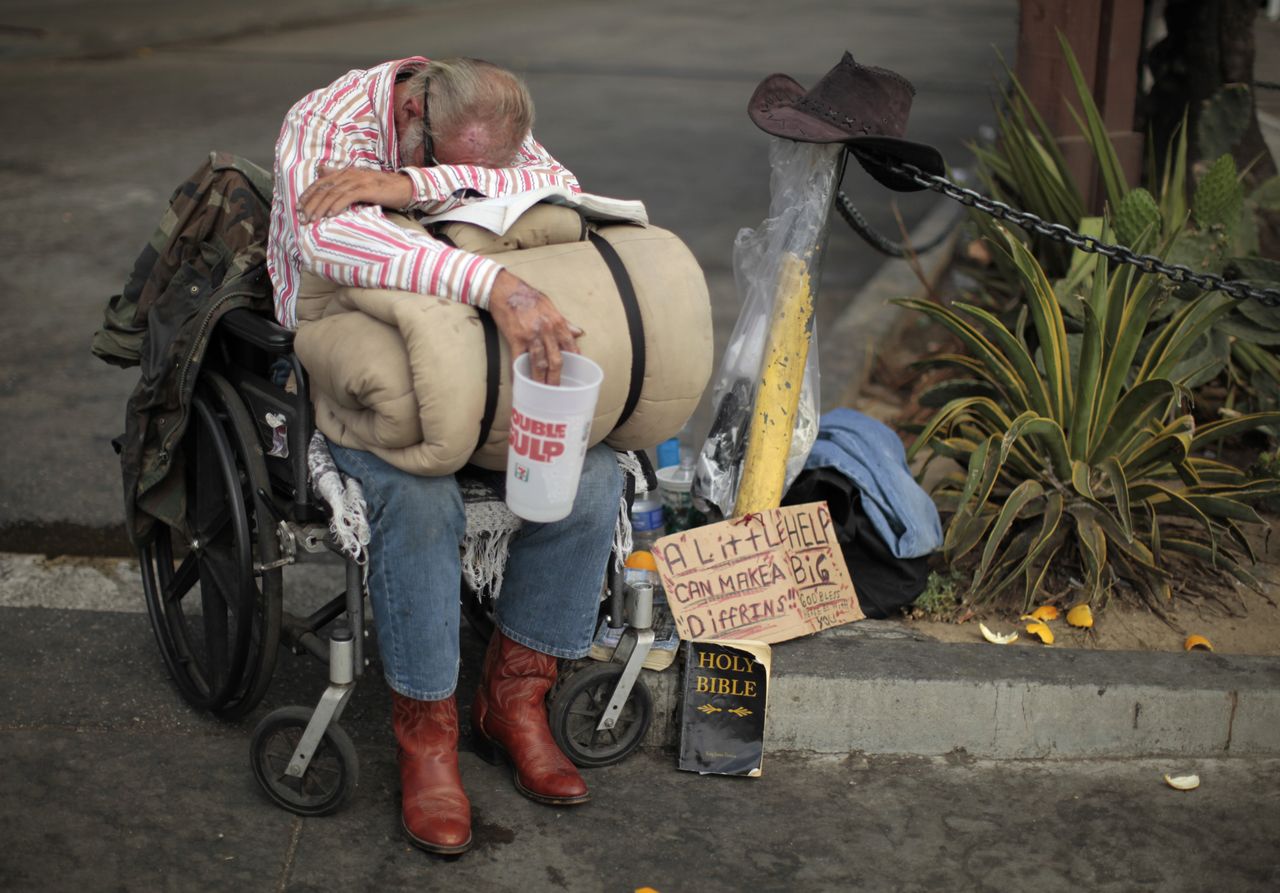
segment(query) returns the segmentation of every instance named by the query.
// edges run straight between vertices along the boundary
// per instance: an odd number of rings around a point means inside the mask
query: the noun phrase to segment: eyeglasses
[[[424,80],[422,103],[422,123],[424,139],[424,160],[427,166],[436,166],[438,163],[435,157],[429,117],[429,87],[430,83],[429,78]]]

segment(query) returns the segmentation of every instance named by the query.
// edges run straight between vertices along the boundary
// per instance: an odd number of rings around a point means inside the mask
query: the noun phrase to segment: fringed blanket
[[[469,476],[461,472],[458,477],[466,515],[466,526],[461,557],[462,572],[465,582],[479,596],[497,597],[501,589],[511,539],[523,522],[508,509],[499,491],[487,475]],[[359,482],[341,473],[334,462],[323,434],[316,431],[308,448],[308,465],[313,492],[327,504],[330,510],[330,532],[342,553],[362,564],[367,563],[369,534],[365,504]],[[633,544],[629,510],[624,488],[618,511],[614,537],[613,557],[616,571],[620,569]],[[647,493],[649,485],[641,463],[633,451],[617,451],[616,456],[620,468],[634,483],[636,496]]]

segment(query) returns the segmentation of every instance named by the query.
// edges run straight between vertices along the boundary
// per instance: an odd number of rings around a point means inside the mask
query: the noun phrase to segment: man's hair
[[[470,57],[431,61],[407,80],[407,89],[419,95],[429,81],[428,112],[428,135],[433,139],[447,138],[469,123],[479,123],[487,126],[495,140],[495,146],[504,156],[504,162],[513,159],[526,135],[531,131],[534,119],[533,101],[523,81],[513,73],[489,62]]]

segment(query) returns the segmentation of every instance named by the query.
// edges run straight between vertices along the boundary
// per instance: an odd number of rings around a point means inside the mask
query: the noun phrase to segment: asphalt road
[[[645,200],[653,220],[685,238],[705,268],[712,289],[718,356],[739,312],[731,271],[732,244],[739,229],[760,224],[768,204],[767,137],[746,118],[745,101],[763,76],[781,70],[810,86],[849,49],[860,61],[894,68],[919,88],[908,135],[938,145],[953,164],[967,163],[963,145],[990,116],[989,91],[998,70],[996,48],[1009,55],[1016,28],[1014,0],[905,0],[891,4],[818,0],[782,4],[765,0],[652,0],[643,4],[551,0],[530,4],[499,0],[401,5],[387,0],[219,4],[216,17],[203,5],[134,0],[42,2],[0,3],[0,254],[0,550],[91,553],[121,550],[119,471],[109,443],[123,428],[123,406],[137,376],[93,359],[87,347],[108,296],[119,290],[173,190],[214,147],[269,163],[280,119],[296,98],[351,68],[411,54],[483,56],[525,73],[538,104],[538,136],[593,192]],[[831,320],[880,260],[837,222],[824,266],[818,321]],[[889,194],[854,167],[844,185],[875,223],[896,232]],[[899,202],[908,226],[933,206],[928,196]]]
[[[565,811],[534,804],[515,793],[507,769],[487,765],[462,744],[461,771],[474,811],[475,848],[456,861],[428,856],[410,847],[400,835],[397,773],[387,690],[376,663],[356,690],[341,723],[355,743],[360,781],[348,806],[329,818],[299,818],[269,803],[249,772],[251,729],[268,710],[286,704],[314,704],[324,682],[316,660],[283,654],[266,699],[248,719],[227,723],[200,715],[182,703],[169,683],[142,614],[0,606],[0,621],[9,636],[0,659],[0,878],[6,891],[313,891],[326,890],[557,891],[630,893],[645,885],[663,893],[733,893],[737,891],[1161,891],[1274,891],[1279,881],[1280,761],[1275,758],[982,761],[957,750],[942,758],[825,757],[767,752],[758,780],[677,772],[673,753],[641,750],[616,766],[586,772],[593,802]],[[466,629],[459,695],[464,714],[477,680],[481,643]],[[1163,774],[1199,774],[1200,789],[1181,793],[1163,783]]]

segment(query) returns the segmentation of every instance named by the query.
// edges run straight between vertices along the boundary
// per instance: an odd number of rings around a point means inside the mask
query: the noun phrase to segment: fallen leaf
[[[1053,644],[1054,640],[1054,635],[1050,628],[1044,623],[1037,620],[1027,624],[1025,628],[1026,632],[1039,638],[1044,644],[1049,645]]]
[[[1029,614],[1022,615],[1020,619],[1025,620],[1050,621],[1058,619],[1060,613],[1058,608],[1052,605],[1044,605],[1037,608]]]
[[[1094,622],[1091,610],[1087,603],[1082,603],[1074,606],[1067,612],[1066,621],[1072,626],[1084,628],[1092,628]]]
[[[1190,791],[1198,788],[1200,784],[1200,780],[1198,775],[1189,775],[1172,777],[1165,773],[1164,780],[1168,786],[1180,791]]]
[[[1009,644],[1018,638],[1018,634],[1015,632],[1004,634],[998,634],[993,632],[984,624],[980,623],[979,626],[982,634],[985,639],[992,644],[1003,645]]]
[[[1184,650],[1188,651],[1198,649],[1213,651],[1214,649],[1210,641],[1202,635],[1195,634],[1188,636],[1184,642]]]
[[[990,250],[982,240],[973,240],[966,245],[964,250],[967,258],[984,267],[989,266],[992,262],[992,255]]]

